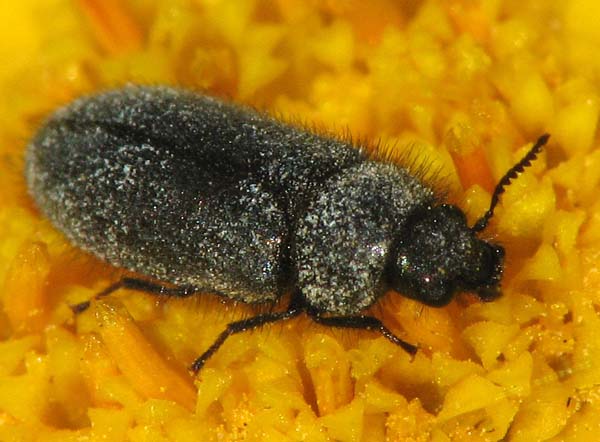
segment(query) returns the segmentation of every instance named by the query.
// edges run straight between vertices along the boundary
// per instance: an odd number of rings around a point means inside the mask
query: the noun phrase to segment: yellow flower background
[[[595,441],[600,433],[600,157],[597,128],[600,106],[600,4],[595,0],[369,0],[24,0],[0,2],[0,399],[0,440],[5,441],[468,441]],[[178,85],[249,104],[289,120],[306,123],[381,145],[379,154],[393,160],[426,165],[428,178],[475,221],[487,208],[494,184],[542,132],[553,136],[539,160],[509,187],[484,237],[502,243],[508,252],[501,300],[484,305],[465,294],[443,309],[428,308],[390,292],[372,311],[400,336],[422,348],[413,359],[377,334],[327,329],[302,318],[232,337],[195,379],[186,371],[189,364],[208,347],[227,323],[257,311],[207,294],[189,300],[168,300],[124,289],[75,318],[68,305],[90,298],[120,276],[120,272],[70,246],[34,208],[22,180],[23,152],[35,130],[52,110],[76,97],[129,83]]]

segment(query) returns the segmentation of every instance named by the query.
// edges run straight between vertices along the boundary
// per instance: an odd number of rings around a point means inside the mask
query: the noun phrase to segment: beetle
[[[180,298],[207,291],[245,303],[274,303],[287,293],[292,295],[285,311],[272,311],[230,323],[211,345],[191,366],[197,373],[230,335],[305,313],[321,325],[377,331],[412,355],[418,348],[394,335],[379,319],[361,313],[390,289],[430,306],[446,306],[458,291],[472,291],[484,302],[498,297],[504,259],[504,247],[477,237],[487,225],[506,186],[534,160],[549,136],[542,135],[523,159],[506,173],[494,190],[489,210],[470,228],[462,210],[439,199],[430,187],[403,166],[370,158],[365,148],[343,139],[279,121],[257,110],[171,86],[128,86],[77,100],[51,115],[27,147],[25,173],[30,193],[41,211],[74,244],[113,265],[141,274],[144,278],[124,277],[94,297],[98,299],[123,287]],[[75,313],[87,309],[89,301],[73,306]]]

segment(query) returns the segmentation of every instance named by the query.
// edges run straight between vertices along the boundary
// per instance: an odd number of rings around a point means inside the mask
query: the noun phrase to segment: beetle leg
[[[418,347],[406,342],[398,337],[392,332],[378,319],[374,317],[365,315],[353,316],[321,316],[316,312],[309,312],[309,314],[314,321],[320,324],[333,327],[342,328],[360,329],[378,332],[393,343],[399,346],[409,354],[414,355],[417,351]]]
[[[120,289],[130,289],[153,294],[177,297],[185,297],[190,296],[198,292],[198,288],[190,286],[167,286],[157,283],[141,279],[129,277],[124,277],[109,286],[94,296],[93,299],[97,300],[105,297]],[[88,309],[92,300],[89,300],[70,306],[75,315]]]
[[[225,329],[216,339],[210,347],[199,357],[195,360],[190,369],[195,373],[199,372],[207,361],[221,346],[229,336],[242,332],[249,331],[267,324],[289,319],[297,316],[304,311],[303,307],[293,299],[286,311],[280,312],[262,314],[235,322],[229,323]]]

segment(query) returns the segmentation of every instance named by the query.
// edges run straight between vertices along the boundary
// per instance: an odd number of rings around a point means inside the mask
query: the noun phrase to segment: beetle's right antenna
[[[543,147],[547,142],[550,136],[549,134],[545,134],[540,136],[534,145],[522,159],[510,169],[508,171],[500,180],[496,186],[492,195],[490,207],[484,215],[471,227],[471,231],[475,233],[479,232],[486,228],[490,219],[493,217],[494,210],[498,203],[500,195],[503,194],[506,188],[510,183],[512,179],[516,178],[519,174],[523,172],[525,168],[530,166],[532,161],[536,159]]]

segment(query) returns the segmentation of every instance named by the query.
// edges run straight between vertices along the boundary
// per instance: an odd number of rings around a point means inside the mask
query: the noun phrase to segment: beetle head
[[[476,235],[487,227],[502,194],[511,181],[531,165],[549,139],[549,134],[543,134],[533,145],[522,159],[506,172],[495,187],[488,211],[471,227],[467,226],[464,213],[455,206],[447,205],[428,207],[413,214],[403,227],[401,236],[398,240],[391,271],[391,287],[406,295],[430,306],[442,306],[450,302],[455,293],[462,290],[475,292],[484,301],[491,301],[499,296],[499,285],[503,270],[504,248],[479,239]]]
[[[431,306],[443,306],[451,301],[455,293],[462,291],[475,292],[482,301],[491,301],[499,296],[499,285],[503,268],[504,249],[500,245],[495,245],[478,238],[475,233],[467,224],[464,213],[453,205],[441,205],[424,209],[414,213],[403,227],[402,234],[397,243],[391,273],[391,286],[404,295]]]

